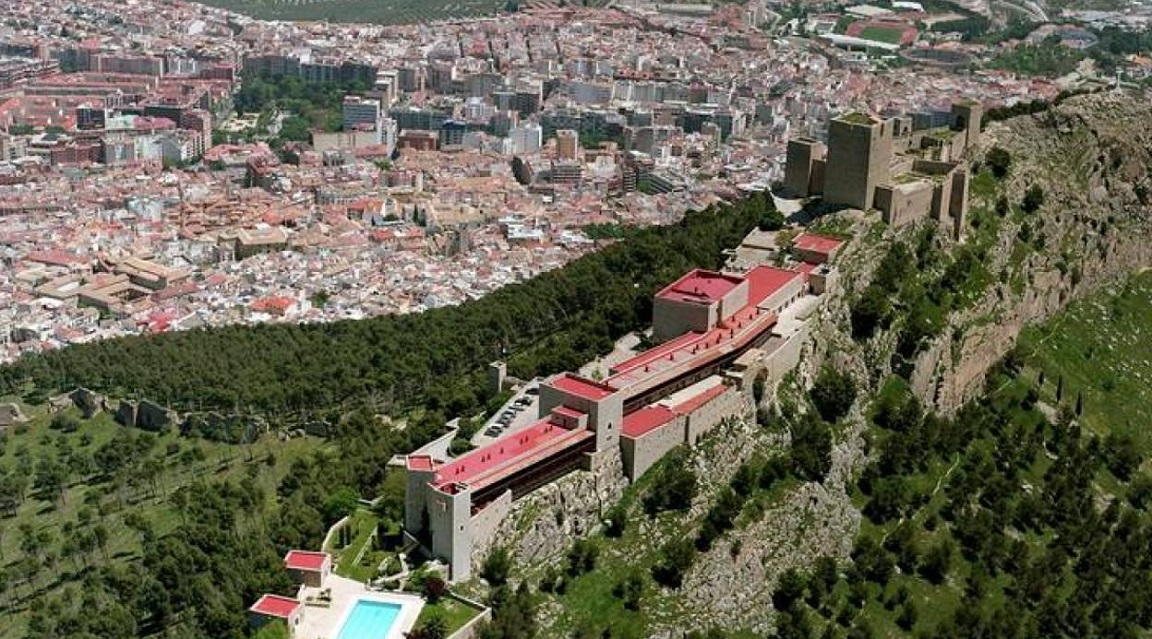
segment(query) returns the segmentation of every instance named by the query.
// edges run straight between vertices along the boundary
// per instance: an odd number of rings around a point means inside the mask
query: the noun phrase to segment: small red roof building
[[[318,572],[323,570],[326,564],[330,562],[330,555],[327,553],[301,550],[290,550],[284,558],[285,567],[289,570],[306,571],[311,571]]]
[[[303,604],[295,599],[278,595],[270,594],[264,594],[248,611],[267,617],[277,618],[287,620],[291,619],[297,612],[303,608]]]
[[[817,263],[829,262],[834,259],[837,252],[843,244],[843,240],[821,235],[809,233],[803,233],[795,238],[793,242],[793,250],[797,257],[805,261]]]

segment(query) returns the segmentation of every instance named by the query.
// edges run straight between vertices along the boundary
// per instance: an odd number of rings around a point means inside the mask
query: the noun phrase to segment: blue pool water
[[[345,621],[338,635],[338,639],[384,639],[401,611],[401,606],[397,604],[365,600],[361,599],[356,602],[351,612]]]

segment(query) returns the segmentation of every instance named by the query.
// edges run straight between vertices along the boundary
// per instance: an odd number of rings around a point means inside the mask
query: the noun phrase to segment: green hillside
[[[1115,295],[1100,295],[1075,303],[1056,320],[1024,331],[1019,340],[1029,367],[1029,375],[1038,381],[1042,372],[1044,379],[1040,395],[1048,402],[1074,411],[1078,398],[1082,398],[1082,424],[1102,436],[1111,432],[1136,438],[1145,451],[1152,451],[1152,433],[1147,426],[1152,423],[1152,271],[1134,277]],[[1061,397],[1057,400],[1057,389],[1062,386]]]

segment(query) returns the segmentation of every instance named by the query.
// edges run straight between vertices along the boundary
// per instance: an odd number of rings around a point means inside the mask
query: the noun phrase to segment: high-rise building
[[[529,123],[510,128],[508,137],[512,144],[512,152],[515,154],[530,154],[539,151],[542,145],[542,130],[539,124]]]

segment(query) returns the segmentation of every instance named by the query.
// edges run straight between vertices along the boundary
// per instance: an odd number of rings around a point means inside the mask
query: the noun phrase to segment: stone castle
[[[811,138],[790,139],[787,149],[784,187],[792,195],[800,197],[820,196],[825,203],[865,210],[879,209],[888,225],[900,226],[928,216],[950,226],[956,239],[961,236],[968,210],[968,174],[962,163],[963,154],[978,142],[983,109],[975,101],[962,101],[952,104],[948,127],[914,130],[910,117],[881,118],[855,111],[830,120],[827,144]]]

